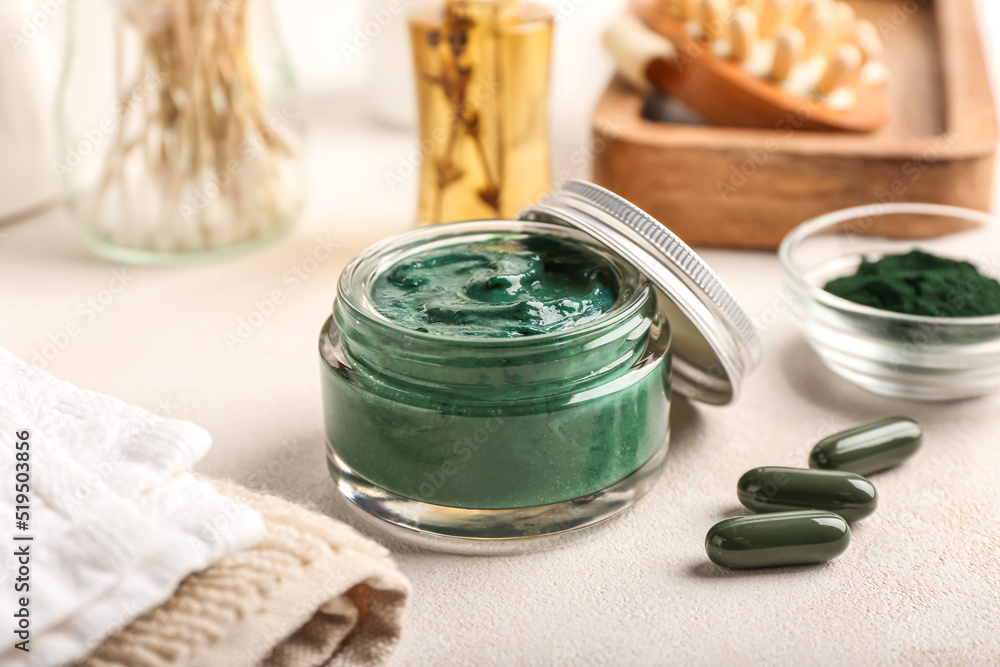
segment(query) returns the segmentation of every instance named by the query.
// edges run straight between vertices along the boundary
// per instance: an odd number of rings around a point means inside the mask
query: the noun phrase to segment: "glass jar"
[[[95,252],[118,261],[138,263],[174,262],[233,253],[266,243],[284,233],[298,216],[303,199],[302,144],[303,118],[293,75],[276,27],[270,0],[151,0],[71,0],[68,40],[56,111],[60,146],[55,166],[81,239]]]
[[[520,219],[467,222],[423,228],[388,239],[360,254],[343,271],[333,312],[319,336],[329,469],[343,495],[368,514],[407,530],[403,534],[423,545],[450,550],[494,553],[501,542],[555,534],[595,524],[631,506],[649,490],[666,464],[671,390],[695,400],[722,405],[736,400],[744,378],[759,364],[761,345],[752,322],[711,269],[669,230],[620,197],[588,182],[568,181],[520,214]],[[560,330],[506,338],[510,321],[498,320],[494,337],[441,335],[449,328],[406,328],[378,312],[377,286],[410,278],[396,272],[402,263],[421,264],[419,257],[447,257],[445,250],[506,247],[513,240],[515,247],[581,247],[587,255],[571,271],[609,270],[618,286],[614,303],[602,314]],[[508,273],[499,262],[494,277],[470,274],[463,288],[471,297],[469,312],[476,311],[481,285]],[[445,304],[434,309],[458,315],[423,322],[463,322],[464,315]],[[389,307],[427,310],[432,304],[397,299]],[[411,286],[438,285],[430,273]],[[521,285],[515,267],[503,285]],[[454,260],[428,261],[422,268],[450,265]]]
[[[342,491],[374,513],[399,524],[460,537],[507,538],[567,530],[604,519],[641,497],[664,464],[669,430],[670,380],[669,329],[650,283],[636,269],[578,231],[554,224],[534,222],[480,221],[417,230],[376,245],[352,261],[341,275],[334,311],[320,337],[329,466]],[[532,235],[576,240],[608,261],[621,290],[612,309],[594,321],[554,333],[516,338],[443,337],[404,328],[375,311],[370,299],[373,283],[406,257],[455,244],[518,239]]]

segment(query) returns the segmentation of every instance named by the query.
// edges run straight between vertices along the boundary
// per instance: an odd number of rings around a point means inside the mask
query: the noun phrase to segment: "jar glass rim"
[[[509,347],[519,349],[573,340],[604,331],[631,318],[652,294],[648,279],[630,264],[583,232],[558,224],[517,220],[479,220],[435,225],[407,231],[374,244],[353,259],[342,272],[338,287],[337,302],[347,307],[351,315],[368,324],[418,341],[470,348],[490,348]],[[607,259],[620,282],[620,289],[629,291],[623,298],[621,293],[611,309],[593,320],[555,332],[512,338],[453,336],[415,330],[404,326],[379,313],[370,302],[369,285],[381,272],[418,248],[438,242],[445,245],[463,236],[484,235],[488,234],[545,235],[568,238],[583,244]]]

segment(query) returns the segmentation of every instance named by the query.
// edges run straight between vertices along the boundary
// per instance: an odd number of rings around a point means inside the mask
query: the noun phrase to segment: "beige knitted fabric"
[[[348,526],[275,497],[261,495],[223,482],[213,482],[219,491],[261,512],[267,531],[261,542],[185,579],[170,600],[140,617],[107,640],[80,665],[86,667],[247,667],[260,664],[269,667],[297,667],[367,665],[385,663],[398,641],[403,610],[410,588],[384,548],[368,540]]]

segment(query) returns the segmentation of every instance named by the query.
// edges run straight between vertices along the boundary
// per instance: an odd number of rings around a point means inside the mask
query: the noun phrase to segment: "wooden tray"
[[[989,210],[997,135],[997,123],[972,0],[931,0],[902,3],[891,0],[856,0],[851,3],[859,14],[881,27],[891,76],[890,91],[892,118],[886,127],[873,134],[820,133],[796,129],[802,122],[793,115],[773,130],[743,129],[649,121],[642,117],[643,98],[615,79],[599,102],[594,118],[595,142],[605,148],[594,157],[594,180],[639,205],[691,245],[775,248],[790,229],[811,217],[849,206],[895,201],[920,201]]]

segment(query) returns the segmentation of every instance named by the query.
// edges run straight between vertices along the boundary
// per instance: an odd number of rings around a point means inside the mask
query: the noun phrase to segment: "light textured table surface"
[[[675,400],[673,446],[664,476],[647,498],[621,517],[556,550],[512,557],[474,558],[426,553],[392,545],[415,589],[396,661],[399,665],[622,664],[915,664],[1000,665],[1000,395],[948,405],[916,405],[875,397],[830,374],[808,349],[785,311],[778,263],[771,253],[706,251],[704,255],[761,326],[766,358],[735,407],[712,408]],[[347,514],[325,471],[316,340],[332,304],[339,270],[362,248],[412,223],[416,183],[411,179],[392,192],[384,179],[414,144],[411,135],[370,124],[363,106],[363,69],[338,61],[337,41],[350,34],[360,14],[354,3],[297,3],[282,4],[283,28],[295,34],[319,23],[336,26],[328,40],[295,40],[293,52],[309,90],[311,195],[306,215],[290,237],[262,251],[230,261],[183,269],[123,269],[87,255],[73,240],[59,211],[0,230],[0,343],[30,361],[69,327],[77,333],[45,365],[55,376],[209,428],[216,442],[199,471],[275,492],[341,518]],[[703,547],[704,533],[715,521],[738,512],[734,483],[745,469],[760,465],[802,465],[817,438],[850,425],[893,414],[914,415],[926,429],[926,445],[910,464],[875,477],[882,498],[878,513],[856,526],[852,548],[830,565],[731,574],[707,563]],[[610,69],[594,46],[601,23],[616,12],[617,3],[576,0],[561,27],[555,73],[555,164],[562,176],[586,174],[588,115]],[[246,341],[232,349],[225,339],[275,290],[282,300]],[[1000,35],[1000,3],[986,2],[982,23],[995,41]],[[109,298],[108,285],[123,278],[127,286]]]

